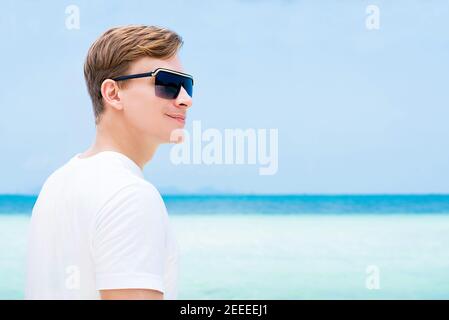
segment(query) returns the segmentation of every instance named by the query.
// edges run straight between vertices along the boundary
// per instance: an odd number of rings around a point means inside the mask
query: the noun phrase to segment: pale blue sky
[[[82,67],[87,50],[93,40],[109,27],[128,24],[154,24],[168,27],[178,32],[186,41],[180,55],[186,71],[196,76],[194,103],[189,116],[187,130],[193,120],[201,120],[203,128],[277,128],[279,132],[279,170],[275,176],[258,176],[258,165],[194,165],[174,166],[169,160],[170,146],[163,146],[145,169],[145,176],[164,193],[240,192],[247,193],[449,193],[449,92],[448,88],[449,60],[449,1],[243,1],[73,1],[69,2],[19,1],[2,2],[0,25],[2,67],[0,105],[2,116],[0,120],[1,155],[0,162],[0,193],[37,193],[47,176],[75,154],[88,148],[94,136],[94,125],[90,101],[85,88]],[[366,8],[370,3],[380,7],[380,30],[368,31],[365,26]],[[65,7],[72,4],[80,7],[80,30],[65,29]]]

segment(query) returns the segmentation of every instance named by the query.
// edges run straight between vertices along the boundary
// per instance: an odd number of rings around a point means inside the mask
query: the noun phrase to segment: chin
[[[174,128],[171,130],[167,136],[166,143],[177,144],[184,142],[185,138],[184,130],[184,126],[176,128]]]

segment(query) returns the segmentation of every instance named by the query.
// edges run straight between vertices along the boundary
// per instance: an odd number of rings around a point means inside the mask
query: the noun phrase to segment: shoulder
[[[121,241],[120,239],[129,239],[131,242],[137,239],[145,239],[151,236],[164,235],[168,227],[168,215],[162,199],[158,191],[152,184],[143,182],[138,182],[126,186],[117,191],[94,215],[91,225],[90,231],[92,239],[111,239],[115,239]]]
[[[116,214],[120,215],[125,214],[131,215],[129,214],[148,215],[146,214],[165,216],[167,215],[165,204],[160,194],[153,184],[145,180],[141,179],[121,187],[113,193],[98,212],[98,215]]]
[[[153,184],[143,179],[136,179],[117,190],[111,198],[123,200],[128,198],[132,198],[135,200],[139,200],[151,204],[163,204],[162,198],[159,192]]]

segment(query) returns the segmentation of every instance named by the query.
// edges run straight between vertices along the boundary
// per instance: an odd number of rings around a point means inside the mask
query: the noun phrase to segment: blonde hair
[[[101,86],[104,80],[124,75],[132,62],[143,56],[164,59],[174,56],[183,44],[182,38],[174,32],[168,29],[155,26],[135,25],[117,27],[109,29],[96,40],[89,49],[84,66],[84,75],[89,94],[92,101],[96,125],[100,121],[100,117],[104,110],[101,91]]]

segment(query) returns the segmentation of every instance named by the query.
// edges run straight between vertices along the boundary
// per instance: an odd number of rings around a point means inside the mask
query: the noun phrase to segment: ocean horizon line
[[[169,211],[179,213],[259,213],[263,214],[310,213],[329,213],[333,214],[358,213],[379,213],[383,214],[400,213],[440,213],[449,214],[449,194],[247,194],[216,193],[218,194],[161,194]],[[31,212],[39,195],[13,194],[1,194],[0,199],[0,213],[10,213]]]

